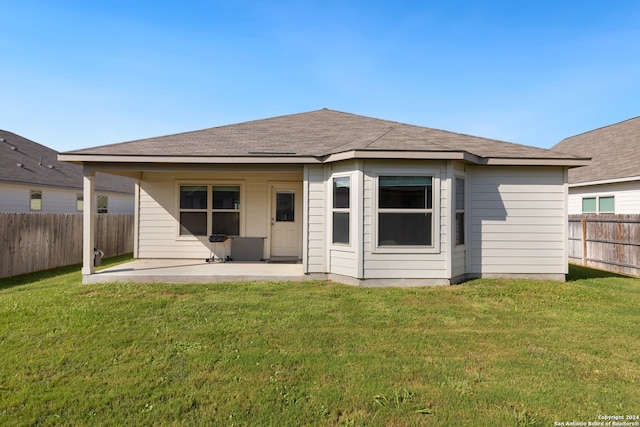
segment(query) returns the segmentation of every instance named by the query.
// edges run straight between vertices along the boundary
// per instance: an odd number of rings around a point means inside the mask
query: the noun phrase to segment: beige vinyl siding
[[[469,167],[467,177],[470,223],[468,242],[471,252],[471,274],[563,274],[565,269],[566,214],[564,200],[564,168],[542,167]]]
[[[343,251],[332,249],[331,252],[331,273],[351,277],[357,277],[356,256],[355,251]]]
[[[324,166],[306,166],[305,171],[307,194],[307,206],[306,213],[307,217],[306,242],[302,241],[307,247],[306,260],[307,266],[306,272],[311,273],[325,273],[326,234],[325,215],[325,202],[326,198],[324,172]]]
[[[227,171],[225,172],[179,172],[167,173],[145,172],[140,182],[140,207],[138,257],[143,258],[167,258],[204,259],[209,256],[211,247],[207,236],[178,236],[177,183],[187,183],[192,182],[208,184],[218,182],[231,182],[241,184],[242,188],[241,201],[241,235],[249,237],[266,237],[271,215],[268,211],[269,181],[302,181],[302,172],[245,172]],[[230,255],[231,241],[227,241],[226,253]],[[265,241],[265,253],[269,242]]]
[[[450,198],[452,207],[450,213],[451,222],[450,233],[452,242],[450,247],[453,248],[451,252],[451,278],[459,277],[466,274],[466,247],[468,240],[468,236],[466,236],[467,242],[463,245],[456,245],[455,241],[456,225],[455,227],[456,211],[455,201],[456,199],[456,177],[465,178],[465,200],[466,204],[465,209],[465,222],[468,223],[469,216],[467,195],[468,193],[468,182],[466,176],[466,168],[464,164],[452,161],[450,177],[450,183],[451,187]],[[468,234],[468,228],[465,223],[465,230]]]
[[[325,187],[328,195],[326,204],[327,220],[327,231],[325,239],[329,248],[329,273],[352,277],[359,278],[358,265],[359,258],[355,248],[359,247],[359,243],[361,239],[357,232],[359,219],[357,215],[356,205],[360,199],[358,196],[359,188],[356,175],[359,166],[359,162],[350,160],[337,163],[330,165],[330,174],[327,179]],[[332,178],[338,176],[349,176],[350,180],[350,244],[332,244],[333,232],[332,225],[333,183]]]
[[[447,266],[447,249],[449,242],[448,230],[450,205],[447,200],[448,184],[446,177],[447,168],[445,162],[381,161],[365,161],[364,168],[364,279],[438,279],[447,278],[448,271]],[[439,181],[439,191],[434,198],[434,217],[437,217],[436,226],[433,237],[435,248],[424,253],[406,252],[387,253],[375,250],[375,227],[377,211],[375,204],[375,174],[424,173],[429,176],[435,172],[434,182]]]
[[[615,214],[640,214],[640,181],[632,181],[628,182],[614,183],[590,186],[578,187],[569,187],[569,214],[582,214],[582,197],[614,196],[615,210]]]

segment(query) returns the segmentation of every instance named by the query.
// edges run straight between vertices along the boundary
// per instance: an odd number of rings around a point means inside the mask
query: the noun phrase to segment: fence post
[[[582,239],[582,264],[583,266],[587,266],[587,231],[586,226],[587,222],[585,217],[584,215],[581,219]]]

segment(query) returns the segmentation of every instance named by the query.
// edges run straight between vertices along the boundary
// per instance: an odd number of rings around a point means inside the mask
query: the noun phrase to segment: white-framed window
[[[615,197],[611,195],[612,196],[598,196],[582,197],[582,213],[608,213],[612,214],[615,213]]]
[[[337,244],[350,245],[351,217],[351,176],[337,176],[332,179],[332,243]]]
[[[79,211],[83,211],[84,208],[83,195],[84,194],[78,193],[76,195],[76,211],[81,212]]]
[[[455,245],[465,245],[465,178],[461,177],[456,177],[455,180]]]
[[[179,235],[206,236],[208,230],[209,190],[209,186],[205,185],[181,185],[179,188]]]
[[[108,196],[104,195],[98,195],[97,198],[97,213],[108,213]]]
[[[178,207],[179,213],[178,218],[179,228],[178,235],[183,236],[207,236],[211,234],[225,234],[231,236],[239,236],[241,232],[241,184],[208,184],[186,183],[178,185]]]
[[[240,185],[212,185],[212,198],[213,202],[212,211],[212,234],[224,234],[234,236],[240,236]]]
[[[376,221],[377,225],[376,242],[377,248],[398,248],[402,249],[413,248],[419,249],[434,248],[435,223],[434,216],[434,176],[425,174],[408,174],[404,175],[396,174],[380,174],[377,178],[377,192]]]
[[[38,190],[31,190],[30,193],[30,210],[33,211],[41,211],[42,209],[42,191]]]

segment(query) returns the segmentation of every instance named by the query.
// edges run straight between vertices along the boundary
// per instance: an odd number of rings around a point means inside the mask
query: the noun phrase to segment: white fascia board
[[[124,156],[102,155],[64,154],[58,154],[58,160],[67,162],[78,163],[152,163],[170,164],[172,163],[189,164],[319,164],[323,162],[320,159],[309,156],[302,157],[280,156],[240,157],[236,156],[232,157],[210,157],[190,156],[186,157],[160,156]]]
[[[572,167],[585,166],[590,164],[590,159],[564,159],[542,158],[487,158],[484,164],[494,166],[492,165],[511,166],[561,166]]]
[[[459,151],[452,152],[450,151],[388,151],[352,150],[340,153],[332,154],[326,157],[324,163],[329,163],[346,160],[357,159],[397,159],[420,160],[455,160],[464,161],[472,163],[481,163],[478,157],[467,152]]]
[[[640,176],[632,176],[634,177],[617,178],[613,179],[603,180],[584,182],[569,184],[569,187],[573,188],[574,187],[582,187],[600,185],[619,183],[638,181],[640,181]]]

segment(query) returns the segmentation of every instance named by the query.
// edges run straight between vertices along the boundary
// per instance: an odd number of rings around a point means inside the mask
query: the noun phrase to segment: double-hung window
[[[350,177],[345,176],[333,178],[333,194],[332,219],[333,223],[332,240],[333,244],[344,244],[348,245],[350,242],[350,188],[351,186]]]
[[[455,245],[464,245],[465,239],[464,227],[465,223],[464,219],[465,215],[465,179],[457,176],[455,179]]]
[[[406,176],[378,176],[377,242],[378,246],[399,246],[430,247],[434,245],[433,238],[434,216],[433,209],[433,176],[408,175]]]
[[[234,236],[240,235],[240,186],[224,186],[214,185],[212,188],[212,197],[213,201],[212,212],[212,234],[224,234]]]
[[[180,213],[179,217],[180,225],[180,235],[189,235],[202,236],[207,235],[208,213],[208,186],[204,185],[185,185],[180,187]]]
[[[224,234],[237,237],[240,233],[240,185],[179,185],[179,211],[180,235],[205,236],[211,234]]]

